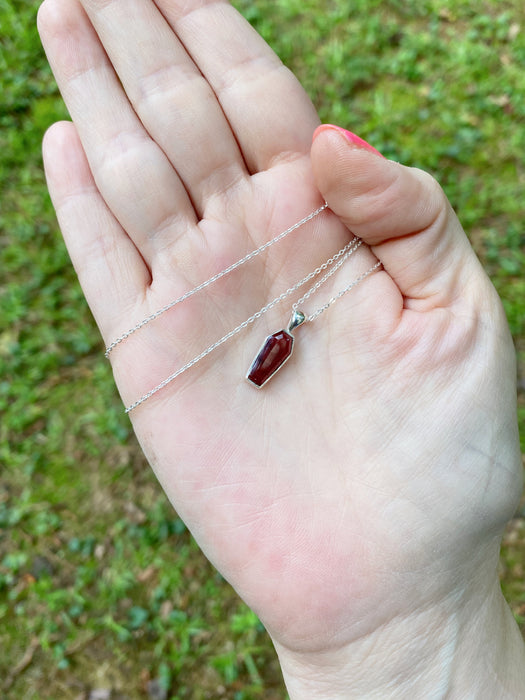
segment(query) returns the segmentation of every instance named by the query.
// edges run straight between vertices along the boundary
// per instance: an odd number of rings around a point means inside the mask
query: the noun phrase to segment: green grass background
[[[34,28],[38,3],[31,0],[0,0],[0,650],[0,698],[88,698],[93,691],[112,690],[111,698],[230,698],[237,700],[286,697],[271,646],[259,622],[204,559],[183,524],[169,506],[138,449],[116,393],[100,341],[64,249],[46,191],[39,147],[47,125],[66,115]],[[525,240],[523,224],[525,208],[525,6],[522,0],[240,0],[238,6],[303,82],[324,120],[351,128],[391,158],[430,170],[442,183],[505,304],[518,355],[521,436],[525,437]],[[525,526],[520,512],[506,532],[500,570],[504,589],[520,624],[525,622]]]

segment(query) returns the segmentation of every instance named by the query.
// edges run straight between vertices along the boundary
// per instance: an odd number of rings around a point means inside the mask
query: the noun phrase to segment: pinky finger
[[[135,305],[143,301],[145,292],[150,282],[150,272],[136,247],[109,210],[96,186],[75,127],[71,122],[61,122],[51,126],[44,137],[43,148],[44,164],[48,187],[61,231],[84,293],[97,323],[106,342],[120,332],[122,323],[121,319],[132,311]]]

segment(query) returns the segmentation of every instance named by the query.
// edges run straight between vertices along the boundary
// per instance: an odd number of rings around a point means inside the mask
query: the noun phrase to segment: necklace
[[[331,276],[341,267],[348,258],[362,245],[362,241],[356,237],[352,242],[324,264],[328,266],[338,257],[342,256],[338,262],[296,302],[292,306],[292,314],[287,327],[267,337],[253,361],[245,378],[260,389],[276,374],[292,355],[295,340],[292,332],[305,322],[311,322],[360,282],[380,267],[383,264],[379,261],[341,290],[326,303],[308,316],[298,308]]]
[[[322,213],[328,206],[327,202],[296,223],[272,239],[246,255],[242,258],[176,299],[170,302],[149,316],[145,318],[113,341],[106,349],[105,356],[107,359],[114,348],[134,333],[148,324],[170,309],[188,299],[195,294],[203,290],[226,275],[232,272],[265,251],[270,247],[282,240],[291,233],[304,225]]]
[[[346,261],[362,244],[361,239],[354,237],[349,243],[318,267],[264,306],[247,319],[212,344],[125,409],[126,414],[131,412],[211,353],[264,315],[267,312],[316,277],[322,275],[318,281],[299,299],[292,306],[292,315],[287,327],[267,337],[253,361],[245,378],[258,388],[264,386],[289,359],[293,351],[294,341],[293,331],[305,322],[311,322],[360,282],[381,266],[380,260],[354,280],[310,315],[306,314],[298,308],[313,295]],[[139,322],[108,345],[105,352],[106,358],[122,342],[167,311],[235,270],[322,213],[328,206],[326,201],[323,205],[272,239],[199,285],[164,306]]]

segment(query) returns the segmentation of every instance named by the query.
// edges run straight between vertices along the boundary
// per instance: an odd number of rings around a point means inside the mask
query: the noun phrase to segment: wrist
[[[344,647],[321,652],[297,653],[276,645],[290,700],[327,700],[419,698],[485,698],[507,700],[525,699],[525,647],[519,630],[496,582],[488,593],[481,596],[470,592],[453,596],[432,608],[418,611],[407,617],[393,617],[391,621],[370,634],[356,640]]]

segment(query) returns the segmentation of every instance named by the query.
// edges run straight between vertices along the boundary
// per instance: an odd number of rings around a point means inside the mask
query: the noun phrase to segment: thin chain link
[[[345,288],[336,295],[331,298],[328,302],[321,307],[317,309],[314,313],[307,317],[307,321],[311,322],[313,321],[333,304],[363,280],[382,266],[381,260],[376,263],[365,272],[355,279]]]
[[[219,347],[226,342],[242,331],[268,311],[279,304],[315,277],[323,272],[341,258],[344,260],[358,248],[355,244],[357,239],[355,238],[338,252],[321,265],[307,275],[301,280],[275,298],[229,332],[224,335],[175,372],[165,379],[139,399],[126,408],[126,413],[129,413],[149,399],[155,394],[176,379],[182,374],[202,360]]]
[[[295,310],[326,282],[362,244],[361,240],[356,237],[337,253],[294,285],[282,293],[232,330],[212,344],[125,409],[126,414],[131,412],[211,353],[261,317],[315,277],[328,270],[319,281],[311,287],[298,301],[293,304],[292,309]],[[383,265],[379,261],[354,280],[326,303],[307,317],[306,321],[311,322],[354,287]]]
[[[330,278],[362,244],[362,239],[354,238],[347,246],[327,262],[329,264],[335,263],[321,279],[316,282],[299,300],[293,304],[292,309],[296,312],[302,304],[308,299]],[[306,317],[307,321],[314,320],[310,317]],[[322,271],[320,267],[318,271]]]
[[[287,236],[294,231],[307,223],[323,212],[328,206],[326,202],[324,204],[296,223],[269,241],[252,251],[242,258],[176,299],[170,302],[149,316],[145,318],[113,341],[108,346],[105,351],[105,357],[108,358],[111,352],[121,343],[133,334],[175,306],[188,299],[195,294],[203,290],[225,276],[251,260],[285,238]]]

